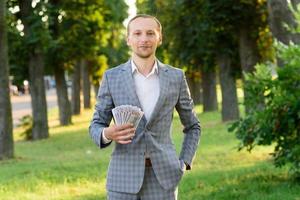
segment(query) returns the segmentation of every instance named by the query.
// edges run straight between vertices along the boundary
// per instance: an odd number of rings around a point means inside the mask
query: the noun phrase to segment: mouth
[[[139,46],[140,49],[147,49],[151,48],[151,46]]]

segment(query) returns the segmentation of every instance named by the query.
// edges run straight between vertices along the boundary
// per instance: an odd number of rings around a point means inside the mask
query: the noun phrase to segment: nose
[[[147,34],[142,34],[140,38],[141,43],[142,42],[146,42],[149,41],[149,38]]]

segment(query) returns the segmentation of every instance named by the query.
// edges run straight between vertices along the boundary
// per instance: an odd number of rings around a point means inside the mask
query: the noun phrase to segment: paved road
[[[31,115],[31,99],[30,95],[24,95],[20,96],[11,96],[12,106],[13,124],[15,128],[19,123],[19,119],[26,115]],[[57,106],[57,102],[56,93],[55,89],[51,89],[46,92],[47,97],[47,104],[48,110]]]

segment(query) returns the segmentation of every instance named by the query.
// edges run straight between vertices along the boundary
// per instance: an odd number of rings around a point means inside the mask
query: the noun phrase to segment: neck
[[[154,65],[155,61],[155,56],[151,56],[147,58],[142,58],[133,54],[132,57],[132,59],[137,67],[140,73],[146,76],[147,75],[150,73]]]

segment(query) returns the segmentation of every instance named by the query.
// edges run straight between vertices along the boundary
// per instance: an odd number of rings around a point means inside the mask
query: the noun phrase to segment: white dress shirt
[[[155,62],[150,73],[146,76],[143,75],[139,72],[137,67],[133,61],[134,60],[131,60],[132,72],[135,88],[136,93],[138,97],[140,103],[146,119],[149,120],[153,111],[159,96],[160,88],[159,88],[158,67],[156,59]],[[102,138],[102,142],[105,143],[109,143],[110,141],[105,136],[103,130]]]
[[[138,69],[133,61],[131,61],[131,62],[133,77],[135,85],[135,90],[142,108],[142,109],[147,120],[149,120],[153,111],[159,96],[159,87],[158,68],[156,60],[155,62],[150,73],[146,76],[142,75],[138,70]]]

